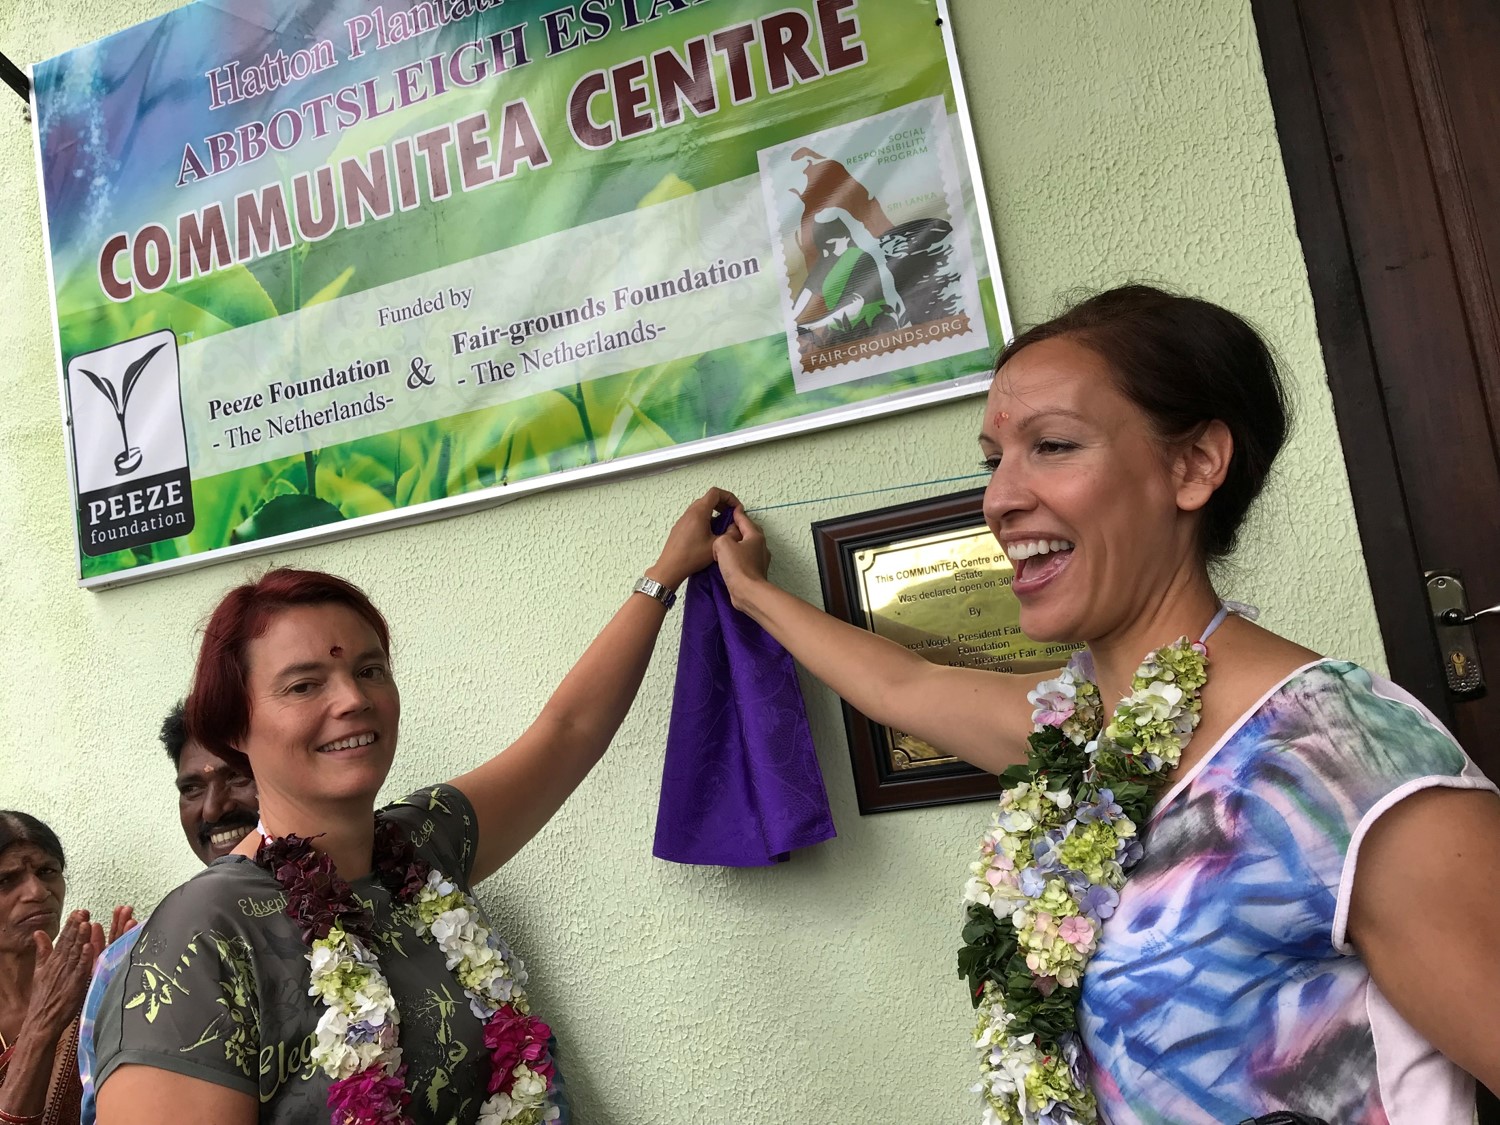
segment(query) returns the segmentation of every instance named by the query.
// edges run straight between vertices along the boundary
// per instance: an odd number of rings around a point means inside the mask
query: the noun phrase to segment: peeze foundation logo
[[[96,556],[181,536],[193,530],[194,515],[184,421],[181,406],[176,340],[173,332],[165,330],[74,357],[68,365],[66,379],[77,490],[81,549],[85,555]]]

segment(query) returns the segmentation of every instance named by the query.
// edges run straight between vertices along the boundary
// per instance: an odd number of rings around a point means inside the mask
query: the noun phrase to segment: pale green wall
[[[484,888],[484,897],[535,970],[539,1006],[557,1024],[584,1125],[822,1122],[924,1124],[972,1120],[967,1004],[953,970],[960,880],[987,810],[979,804],[862,818],[856,812],[839,709],[821,687],[806,692],[841,837],[772,871],[694,870],[653,861],[650,849],[677,642],[670,634],[612,753],[548,830]],[[1311,646],[1379,665],[1381,651],[1315,334],[1313,315],[1247,0],[952,0],[1013,315],[1021,325],[1045,316],[1068,286],[1156,278],[1225,303],[1256,320],[1284,356],[1301,412],[1296,435],[1225,592],[1266,606],[1268,624]],[[186,684],[196,625],[220,590],[266,564],[226,565],[98,595],[75,589],[68,497],[30,134],[16,99],[0,91],[0,186],[7,246],[0,290],[0,520],[7,548],[0,556],[0,802],[50,819],[71,851],[73,904],[102,908],[119,897],[146,906],[195,867],[178,833],[169,767],[153,736],[160,715]],[[663,475],[528,498],[482,514],[275,557],[350,575],[366,586],[394,622],[407,728],[391,789],[454,775],[516,735],[646,562],[680,506],[712,482],[729,486],[754,507],[954,475],[974,465],[978,407],[973,401],[716,458]],[[4,0],[0,47],[24,64],[173,8],[171,0],[28,4]],[[806,597],[818,597],[808,522],[926,493],[785,507],[765,516],[781,580]]]

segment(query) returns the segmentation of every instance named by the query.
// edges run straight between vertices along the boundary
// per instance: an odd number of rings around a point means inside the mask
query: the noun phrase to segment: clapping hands
[[[87,911],[79,910],[69,915],[56,942],[50,942],[43,931],[33,933],[36,955],[31,999],[22,1035],[36,1034],[51,1042],[78,1016],[91,978],[93,965],[105,944],[102,926],[91,921]]]

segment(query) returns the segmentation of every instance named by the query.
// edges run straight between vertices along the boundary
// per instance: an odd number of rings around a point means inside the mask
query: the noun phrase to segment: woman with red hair
[[[226,594],[207,625],[187,709],[189,729],[203,745],[252,772],[260,792],[261,825],[240,847],[170,894],[153,913],[127,967],[111,982],[97,1023],[100,1125],[156,1125],[166,1119],[232,1125],[328,1121],[341,1125],[442,1122],[531,1125],[565,1120],[548,1027],[530,1007],[525,968],[487,921],[471,890],[516,854],[546,823],[599,760],[633,701],[676,586],[711,561],[711,516],[737,503],[729,493],[710,489],[675,524],[657,562],[555,691],[534,723],[506,750],[447,784],[431,786],[377,811],[373,804],[395,755],[401,710],[385,620],[360,589],[332,575],[281,568]]]

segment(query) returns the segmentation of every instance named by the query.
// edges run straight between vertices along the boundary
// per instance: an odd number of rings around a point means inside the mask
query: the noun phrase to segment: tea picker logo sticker
[[[807,391],[985,350],[987,345],[966,213],[943,99],[930,99],[759,151],[761,186],[780,283],[784,323],[796,389]]]
[[[72,358],[66,378],[77,492],[80,548],[89,557],[134,548],[188,534],[194,526],[191,479],[181,401],[175,334],[165,330]]]

